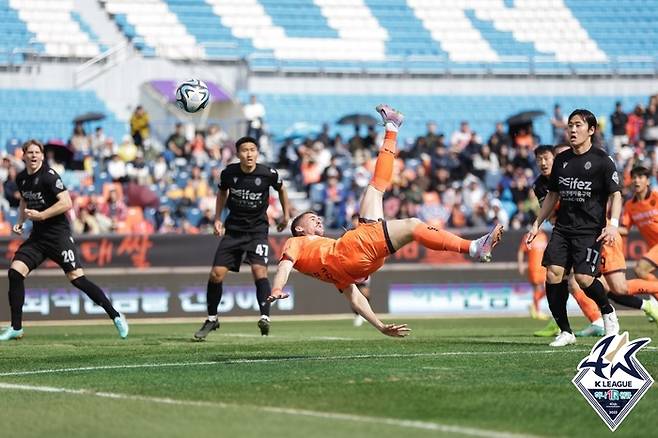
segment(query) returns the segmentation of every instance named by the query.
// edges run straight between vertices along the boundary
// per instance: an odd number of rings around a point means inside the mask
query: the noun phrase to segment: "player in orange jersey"
[[[619,304],[632,308],[643,310],[646,316],[651,320],[658,322],[658,304],[652,300],[648,299],[643,300],[630,294],[631,287],[637,288],[636,282],[646,282],[638,279],[626,280],[626,264],[623,252],[623,246],[622,239],[618,238],[614,243],[602,246],[601,253],[601,281],[610,299]]]
[[[544,285],[546,273],[546,268],[541,265],[544,250],[548,242],[548,236],[544,231],[540,231],[530,245],[526,245],[527,235],[524,235],[518,250],[517,255],[518,268],[520,275],[524,275],[526,268],[525,255],[528,254],[527,267],[528,280],[533,288],[533,301],[530,307],[530,314],[533,319],[546,320],[550,318],[540,310],[540,304],[541,300],[545,295]]]
[[[658,299],[658,280],[652,273],[658,266],[658,192],[650,189],[650,182],[651,172],[645,166],[635,166],[631,171],[634,196],[624,204],[624,211],[622,217],[622,226],[619,233],[627,234],[629,229],[634,225],[638,227],[639,231],[650,247],[649,251],[638,262],[635,268],[635,272],[639,279],[629,280],[629,294],[640,294],[649,293]]]
[[[356,229],[348,231],[339,239],[323,238],[324,230],[322,219],[312,211],[305,212],[295,218],[291,224],[292,237],[285,243],[268,301],[287,298],[288,294],[283,289],[293,268],[305,274],[335,285],[351,304],[353,310],[362,316],[383,334],[394,337],[408,336],[410,330],[406,324],[385,324],[376,316],[365,297],[361,294],[355,284],[379,269],[385,263],[385,258],[413,240],[430,249],[465,253],[484,262],[490,261],[492,248],[501,240],[503,226],[495,226],[491,232],[474,241],[466,240],[446,231],[432,227],[415,218],[385,221],[383,210],[383,194],[391,182],[396,148],[397,131],[403,121],[403,115],[387,105],[380,105],[376,108],[383,120],[386,130],[384,142],[379,151],[372,180],[361,201],[359,214],[361,223]]]

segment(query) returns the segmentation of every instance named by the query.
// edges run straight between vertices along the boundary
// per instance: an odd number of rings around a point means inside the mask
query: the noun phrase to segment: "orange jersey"
[[[333,239],[320,236],[306,236],[292,237],[287,240],[283,249],[281,259],[289,259],[294,263],[293,267],[300,272],[314,277],[320,280],[334,284],[337,288],[342,289],[354,283],[360,282],[382,266],[386,257],[391,253],[384,230],[385,225],[381,222],[360,225],[355,229],[349,231],[339,239]]]
[[[624,206],[624,212],[622,216],[622,224],[629,228],[633,225],[637,226],[641,234],[651,248],[658,244],[658,192],[652,190],[645,199],[641,200],[632,199],[626,202]]]
[[[542,231],[539,231],[529,247],[526,243],[527,238],[527,234],[523,236],[519,249],[528,255],[528,270],[543,270],[542,261],[543,254],[548,242],[548,238],[546,233]]]

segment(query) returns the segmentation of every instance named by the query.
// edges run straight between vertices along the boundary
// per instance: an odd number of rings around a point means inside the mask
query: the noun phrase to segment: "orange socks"
[[[628,287],[628,291],[629,295],[644,294],[651,294],[658,299],[658,281],[647,280],[639,279],[632,279],[627,281]]]
[[[385,192],[391,182],[393,173],[393,168],[396,150],[396,144],[397,132],[391,131],[386,131],[383,144],[379,151],[375,166],[374,174],[371,183],[371,185],[381,192]]]
[[[534,287],[533,296],[533,304],[536,310],[539,311],[540,307],[540,303],[542,299],[545,295],[545,289],[540,286],[538,287]]]
[[[590,322],[593,322],[601,318],[601,314],[599,308],[595,302],[591,299],[579,288],[575,288],[572,292],[573,296],[577,302],[581,310]]]
[[[469,253],[469,250],[471,242],[447,231],[438,229],[430,226],[422,222],[413,229],[413,240],[430,249],[438,251],[446,251],[464,253]]]

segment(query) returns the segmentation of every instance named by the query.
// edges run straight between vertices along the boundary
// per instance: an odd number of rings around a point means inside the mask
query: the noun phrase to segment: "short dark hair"
[[[588,129],[594,127],[596,131],[598,125],[597,120],[594,114],[590,111],[586,109],[575,109],[569,116],[567,121],[571,121],[574,116],[579,116],[588,124]]]
[[[26,152],[29,147],[29,146],[34,145],[38,146],[41,152],[44,153],[44,145],[39,141],[35,139],[31,139],[23,143],[22,148],[23,153],[27,153]]]
[[[293,237],[297,237],[301,235],[296,230],[297,225],[299,225],[299,224],[305,215],[310,214],[315,214],[315,211],[309,210],[307,210],[295,217],[292,221],[290,226],[292,235]]]
[[[235,144],[236,149],[239,153],[240,147],[241,145],[247,143],[251,143],[255,144],[257,149],[259,149],[259,145],[257,140],[255,138],[248,136],[244,136],[237,140]]]
[[[632,168],[631,173],[631,177],[640,176],[645,176],[648,178],[652,177],[651,176],[651,170],[646,167],[642,165],[637,165]]]
[[[534,153],[535,157],[538,157],[540,154],[547,153],[555,154],[554,146],[552,145],[542,144],[544,145],[540,145],[535,148]]]

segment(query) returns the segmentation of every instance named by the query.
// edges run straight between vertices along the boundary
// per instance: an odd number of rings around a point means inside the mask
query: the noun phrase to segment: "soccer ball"
[[[187,112],[192,113],[196,112],[206,107],[209,101],[210,94],[206,84],[204,82],[197,79],[191,79],[180,84],[176,91],[176,105],[180,108]]]

